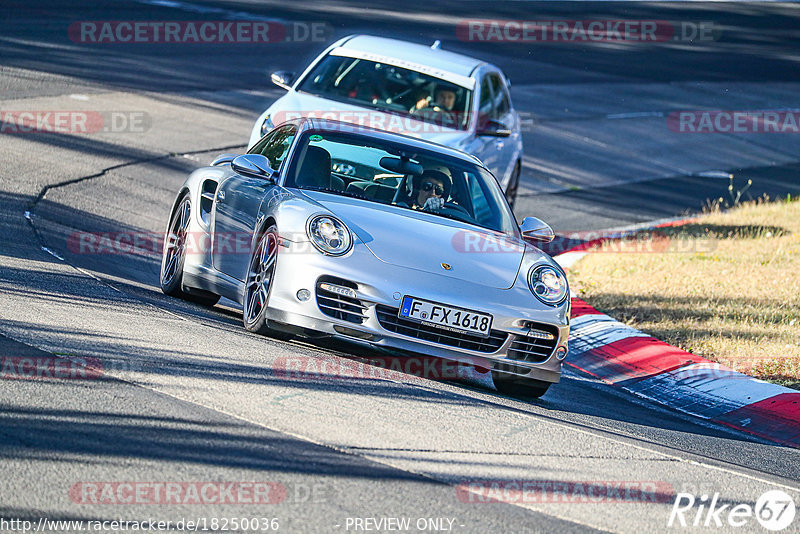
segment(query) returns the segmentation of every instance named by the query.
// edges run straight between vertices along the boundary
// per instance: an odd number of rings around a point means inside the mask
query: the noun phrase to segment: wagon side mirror
[[[509,137],[512,132],[509,128],[499,121],[492,119],[488,119],[479,128],[476,132],[478,136],[505,137]]]
[[[217,166],[229,164],[236,158],[240,155],[238,154],[226,153],[218,156],[211,162],[211,166]]]
[[[270,74],[270,78],[273,84],[286,90],[290,90],[295,77],[295,73],[288,71],[277,71]]]

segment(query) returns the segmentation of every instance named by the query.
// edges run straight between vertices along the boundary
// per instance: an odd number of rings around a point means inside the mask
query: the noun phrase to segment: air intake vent
[[[509,348],[508,353],[508,358],[512,360],[523,361],[534,363],[540,363],[546,361],[553,352],[556,347],[558,340],[558,329],[554,326],[538,323],[533,323],[528,335],[523,336],[515,335]]]
[[[367,308],[361,301],[353,296],[346,295],[345,289],[352,289],[355,296],[356,284],[349,281],[329,276],[323,276],[318,279],[316,287],[316,296],[318,306],[323,313],[334,318],[358,324],[364,323],[365,318],[364,313]]]

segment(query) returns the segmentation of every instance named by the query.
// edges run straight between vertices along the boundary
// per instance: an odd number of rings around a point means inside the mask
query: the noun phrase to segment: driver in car
[[[449,84],[438,84],[434,92],[433,105],[443,109],[445,111],[452,112],[457,96],[455,88]],[[416,109],[421,109],[429,105],[427,98],[422,98],[417,102]]]
[[[433,102],[429,103],[427,98],[423,98],[418,101],[412,112],[421,113],[428,113],[433,112],[437,113],[443,126],[453,126],[457,121],[457,117],[456,113],[453,109],[456,103],[457,97],[457,90],[453,85],[446,83],[441,83],[436,86]]]
[[[411,197],[411,208],[429,211],[438,211],[443,207],[445,202],[449,197],[451,186],[450,178],[443,172],[436,170],[428,169],[423,172],[421,176],[414,178],[413,185],[413,191]]]

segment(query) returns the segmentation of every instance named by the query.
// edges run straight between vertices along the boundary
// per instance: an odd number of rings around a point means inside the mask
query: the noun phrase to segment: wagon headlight
[[[558,305],[567,297],[569,292],[566,277],[558,270],[550,266],[539,266],[531,269],[528,277],[528,281],[530,289],[535,296],[544,303],[550,305]]]
[[[273,129],[274,129],[274,125],[271,119],[271,115],[267,115],[262,123],[260,130],[262,138],[266,133],[267,133]]]
[[[352,242],[352,238],[349,230],[344,223],[334,217],[326,215],[317,215],[308,220],[307,231],[308,235],[315,247],[323,253],[328,255],[337,256],[345,254],[351,248]]]

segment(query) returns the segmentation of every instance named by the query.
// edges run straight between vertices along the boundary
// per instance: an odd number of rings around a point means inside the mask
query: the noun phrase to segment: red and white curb
[[[800,448],[800,392],[753,378],[660,341],[599,312],[581,300],[573,297],[570,339],[570,351],[565,364],[591,375],[606,383],[686,413],[792,447]]]
[[[791,447],[800,448],[800,392],[753,378],[670,345],[620,322],[598,311],[580,299],[573,297],[569,349],[565,364],[588,374],[606,383],[683,412]],[[580,251],[570,250],[555,258],[566,269],[587,253],[584,245]]]

